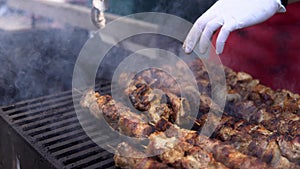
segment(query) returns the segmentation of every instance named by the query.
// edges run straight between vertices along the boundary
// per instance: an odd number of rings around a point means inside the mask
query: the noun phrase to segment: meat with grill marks
[[[130,109],[121,103],[115,101],[111,96],[107,95],[103,95],[103,96],[97,93],[92,90],[88,90],[82,98],[80,103],[83,108],[88,108],[91,113],[98,119],[103,119],[102,116],[112,128],[127,136],[130,136],[140,138],[144,138],[150,135],[154,131],[154,127],[149,124],[146,117],[142,115],[139,115],[130,111]]]
[[[167,168],[190,169],[228,169],[220,163],[215,161],[212,155],[199,147],[194,146],[185,142],[176,143],[172,149],[165,149],[163,153],[157,156],[153,157],[146,157],[147,150],[155,148],[150,146],[159,146],[156,144],[164,144],[156,142],[159,138],[162,142],[169,141],[168,144],[171,145],[174,140],[171,141],[166,138],[160,138],[159,134],[162,133],[155,133],[157,134],[152,134],[150,139],[154,139],[156,141],[152,141],[145,151],[146,152],[142,152],[138,151],[128,144],[124,142],[119,144],[116,150],[116,153],[114,157],[115,162],[117,167],[128,168]]]
[[[195,146],[197,146],[182,154],[188,155],[187,158],[181,158],[186,161],[174,162],[173,167],[178,168],[185,166],[188,168],[199,163],[204,164],[212,168],[221,167],[225,166],[231,168],[236,168],[239,166],[244,166],[245,168],[249,168],[249,166],[263,169],[264,168],[268,168],[267,164],[254,157],[248,156],[239,152],[232,147],[224,144],[218,141],[213,141],[206,137],[199,135],[195,132],[181,129],[167,120],[165,121],[164,125],[161,124],[164,119],[163,117],[156,125],[156,130],[164,131],[165,129],[169,137],[174,137],[176,134],[182,144]],[[154,150],[147,150],[147,152],[152,151],[158,151],[153,149],[151,145],[159,144],[162,142],[155,142],[159,135],[156,133],[151,134],[153,131],[153,127],[144,121],[142,115],[135,114],[133,119],[131,116],[135,113],[130,112],[127,108],[117,103],[109,96],[102,96],[95,92],[89,91],[83,98],[81,101],[82,106],[90,109],[91,113],[97,118],[101,118],[101,113],[103,113],[105,119],[113,126],[123,133],[130,135],[141,137],[146,137],[150,139],[149,148]],[[132,126],[118,121],[128,114],[129,119],[134,120],[134,129]],[[176,149],[171,149],[167,151],[169,154],[176,153]],[[199,140],[205,140],[208,141],[204,144]],[[227,150],[224,157],[222,150]],[[203,153],[210,153],[204,156]],[[121,110],[121,112],[115,110],[117,109]],[[124,162],[124,159],[118,159]],[[133,168],[132,164],[129,168]],[[128,123],[132,123],[130,120]],[[165,140],[169,142],[169,139]],[[151,140],[155,141],[151,142]]]
[[[282,136],[277,132],[267,130],[262,124],[254,124],[247,121],[244,117],[234,118],[231,113],[224,112],[225,116],[222,120],[221,127],[215,132],[219,139],[222,138],[227,144],[231,144],[235,146],[240,151],[246,154],[260,158],[264,161],[269,164],[275,168],[295,168],[299,167],[295,163],[299,162],[299,141],[297,137],[292,140]],[[201,113],[207,113],[211,108],[214,112],[221,109],[213,102],[209,96],[205,95],[200,95],[200,99],[201,103],[200,108]],[[197,125],[205,123],[205,120],[201,119],[196,121]],[[158,101],[154,104],[149,104],[149,108],[157,106],[160,102]],[[173,100],[173,105],[180,105],[179,100]],[[250,108],[246,109],[240,108],[243,114],[243,110],[254,111]],[[148,91],[152,89],[146,85],[142,85],[147,87]],[[153,114],[157,114],[157,110],[151,113]],[[235,101],[240,99],[240,95],[236,100],[234,97]],[[139,95],[135,95],[135,97],[140,97]],[[154,121],[159,125],[158,121]],[[242,80],[242,77],[238,78]],[[169,119],[167,116],[165,119]],[[243,75],[247,77],[249,76]]]
[[[241,118],[236,118],[232,116],[228,113],[224,111],[221,121],[214,132],[214,137],[227,143],[228,144],[232,145],[240,151],[244,153],[249,155],[258,157],[275,168],[297,168],[296,164],[299,163],[299,158],[300,154],[299,149],[299,141],[297,136],[295,139],[288,139],[281,135],[276,132],[268,130],[261,124],[253,124],[248,121]],[[204,114],[196,120],[199,130],[205,124],[207,120],[208,114]],[[217,106],[210,98],[206,97],[204,99],[200,99],[203,101],[202,105],[214,105],[213,111],[218,110]],[[218,123],[219,119],[213,112],[209,117],[214,124]]]
[[[168,165],[151,158],[146,157],[146,154],[138,150],[131,146],[127,143],[126,142],[122,142],[117,146],[114,158],[115,164],[118,168],[119,167],[126,169],[169,169],[173,168],[168,166]]]
[[[226,144],[232,146],[242,153],[259,158],[274,168],[300,168],[300,166],[296,164],[296,159],[289,157],[282,153],[281,149],[288,149],[288,152],[294,152],[294,149],[288,146],[278,144],[277,140],[279,137],[274,133],[266,129],[261,125],[250,124],[250,123],[244,120],[234,118],[229,116],[223,115],[220,123],[217,127],[213,134],[213,138],[220,140]],[[207,118],[207,114],[197,121],[198,124],[203,125]],[[212,114],[210,117],[214,122],[214,118],[217,120],[219,119]],[[293,155],[296,156],[296,154]]]
[[[244,120],[255,125],[259,125],[270,132],[272,132],[274,136],[271,140],[279,145],[281,155],[289,159],[289,161],[299,164],[300,158],[300,96],[285,90],[279,90],[275,91],[263,85],[259,84],[259,81],[252,78],[249,74],[241,72],[237,73],[228,68],[225,68],[226,78],[228,90],[228,94],[227,98],[228,100],[225,113],[227,116],[231,116],[237,119]],[[201,66],[197,68],[197,66],[202,64],[200,60],[196,60],[192,64],[194,67],[193,71],[200,75],[200,79],[204,77],[205,80],[205,72]],[[201,114],[208,112],[210,106],[201,106],[200,109]],[[202,99],[200,104],[204,105],[206,100],[212,100],[207,96],[206,99]],[[204,80],[198,80],[198,85]],[[211,104],[209,103],[205,105]]]
[[[236,73],[229,69],[226,69],[227,73],[228,92],[234,94],[239,95],[239,100],[230,101],[227,106],[229,115],[245,119],[252,123],[258,124],[262,124],[265,128],[271,131],[276,132],[281,135],[286,135],[292,138],[294,138],[298,136],[300,132],[300,96],[285,90],[279,90],[275,91],[263,85],[259,84],[258,80],[254,80],[250,75],[243,73]]]
[[[267,87],[260,84],[258,80],[253,79],[249,74],[241,72],[237,73],[228,68],[225,68],[226,79],[227,83],[228,91],[226,111],[229,115],[237,118],[244,119],[254,124],[262,124],[266,129],[284,136],[284,138],[295,139],[297,138],[300,132],[300,96],[285,90],[280,90],[274,91]],[[180,89],[171,77],[159,70],[150,69],[146,71],[140,72],[137,79],[133,80],[133,84],[141,83],[145,86],[147,86],[147,91],[159,88],[165,93],[171,93],[179,96],[178,94]],[[200,59],[199,58],[189,64],[195,76],[201,95],[206,95],[209,99],[210,93],[210,86],[208,73]],[[136,99],[137,101],[136,108],[143,107],[147,107],[148,110],[151,106],[146,98],[150,95],[146,92],[142,95],[134,91],[142,88],[137,88],[133,85],[129,85],[128,90],[128,94],[132,100]],[[200,114],[210,109],[210,106],[200,105]],[[179,87],[186,88],[191,87],[187,84]],[[182,112],[186,114],[183,118],[189,116],[187,112]],[[144,100],[138,100],[140,97]],[[187,103],[192,105],[195,103]],[[202,99],[199,103],[202,104]]]
[[[267,168],[271,168],[265,163],[258,159],[254,157],[248,156],[239,152],[231,146],[226,145],[219,141],[210,139],[205,136],[198,135],[197,133],[193,131],[185,130],[181,129],[175,125],[171,124],[172,125],[169,131],[163,132],[158,132],[152,133],[149,137],[150,141],[143,154],[149,155],[154,154],[159,154],[153,157],[149,157],[146,159],[157,159],[163,163],[173,168],[180,168],[193,169],[199,168],[212,169],[231,168],[235,169],[252,168],[262,169]],[[115,157],[115,162],[116,160],[118,166],[121,166],[125,168],[132,168],[135,166],[135,162],[130,162],[135,160],[137,158],[130,158],[129,160],[125,160],[121,157],[120,161],[120,156],[118,152]],[[127,149],[128,145],[117,148],[117,152],[122,151],[121,149]],[[122,165],[118,162],[121,161]]]
[[[155,132],[149,136],[150,142],[145,152],[158,153],[162,153],[158,157],[163,161],[167,163],[173,164],[174,167],[179,163],[175,162],[183,156],[195,153],[194,150],[198,153],[196,157],[202,157],[200,161],[203,164],[200,164],[204,166],[216,168],[225,166],[229,168],[270,168],[267,164],[255,157],[249,156],[239,152],[234,148],[219,141],[210,139],[205,136],[197,134],[197,132],[185,129],[181,129],[175,125],[170,124],[170,126],[164,133],[160,132]],[[214,159],[213,161],[210,159]]]
[[[173,123],[180,124],[190,123],[192,122],[185,117],[189,116],[190,105],[185,99],[165,90],[165,91],[158,88],[151,88],[149,84],[147,84],[143,81],[138,81],[134,86],[129,88],[131,89],[127,91],[128,96],[133,106],[137,109],[141,111],[146,115],[149,116],[149,120],[154,123],[156,123],[162,118],[167,119]]]
[[[298,136],[300,132],[300,98],[299,94],[295,94],[285,90],[274,90],[259,83],[259,80],[255,79],[249,74],[242,72],[235,72],[229,68],[224,67],[225,72],[228,96],[227,111],[232,116],[238,118],[242,118],[252,123],[261,124],[266,128],[271,131],[277,132],[281,135],[287,135],[293,138]],[[208,74],[201,60],[197,59],[189,64],[196,77],[198,85],[200,89],[201,94],[209,95],[209,92],[202,92],[201,88],[209,88],[209,81]]]
[[[168,136],[162,132],[156,132],[149,136],[150,141],[149,144],[145,150],[147,154],[158,154],[157,156],[162,162],[167,164],[175,168],[198,169],[218,169],[218,168],[222,169],[228,168],[222,164],[223,163],[218,162],[214,159],[213,154],[206,151],[202,148],[198,146],[195,146],[185,141],[182,136]]]
[[[108,121],[111,127],[127,135],[136,137],[149,138],[150,142],[143,154],[152,153],[160,153],[160,155],[150,158],[144,158],[137,160],[129,159],[119,155],[115,157],[123,167],[131,168],[145,164],[149,168],[162,165],[175,168],[190,168],[197,166],[239,168],[299,168],[300,154],[300,96],[284,90],[274,91],[262,85],[246,73],[235,73],[231,69],[225,68],[228,93],[226,107],[221,122],[210,139],[195,132],[177,127],[176,124],[191,123],[195,120],[195,126],[201,128],[206,121],[207,111],[219,112],[220,108],[210,99],[210,85],[207,71],[200,65],[201,61],[197,60],[190,65],[196,77],[200,93],[200,105],[198,119],[190,119],[189,111],[184,111],[183,107],[189,107],[191,103],[184,103],[184,98],[180,97],[180,90],[173,79],[160,71],[151,69],[141,72],[129,85],[125,92],[135,108],[142,112],[138,114],[131,111],[123,105],[115,101],[109,96],[101,96],[95,92],[85,95],[81,102],[82,106],[90,109],[91,113],[99,119],[103,117]],[[127,144],[118,148],[120,152],[125,148],[131,147]],[[171,144],[172,149],[167,146],[161,146],[162,143]],[[189,83],[182,87],[189,88]]]
[[[287,135],[291,137],[296,137],[300,132],[300,116],[294,113],[283,111],[282,110],[281,106],[277,105],[271,106],[256,106],[253,101],[245,100],[247,101],[242,101],[235,103],[229,103],[233,105],[231,105],[231,110],[227,111],[231,114],[230,115],[234,116],[238,118],[242,118],[252,123],[257,124],[261,124],[266,128],[271,131],[277,132],[281,135]]]

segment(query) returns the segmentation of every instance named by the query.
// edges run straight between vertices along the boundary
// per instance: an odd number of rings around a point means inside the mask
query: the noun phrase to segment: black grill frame
[[[106,151],[96,144],[92,140],[85,132],[82,128],[74,109],[75,106],[79,107],[78,101],[83,93],[78,92],[74,95],[76,104],[72,101],[72,90],[60,93],[24,101],[11,105],[1,107],[0,112],[0,137],[7,137],[6,141],[0,141],[0,149],[6,149],[3,147],[14,147],[8,150],[8,154],[0,151],[0,168],[15,168],[19,160],[21,169],[26,169],[41,168],[45,169],[60,168],[70,169],[83,168],[115,168],[112,154]],[[101,94],[110,90],[110,83],[102,83],[99,86]],[[108,142],[110,138],[105,135],[108,133],[101,133],[101,138],[97,132],[96,138],[104,143]],[[91,119],[82,119],[81,122],[91,123]]]

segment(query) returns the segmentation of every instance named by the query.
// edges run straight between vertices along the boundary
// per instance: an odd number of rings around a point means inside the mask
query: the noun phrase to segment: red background
[[[300,2],[296,3],[288,4],[286,13],[278,13],[268,20],[260,24],[235,31],[231,33],[227,41],[223,52],[220,57],[223,64],[237,71],[243,71],[249,73],[255,78],[259,79],[261,83],[274,89],[287,89],[294,92],[300,93],[300,16]],[[213,38],[213,44],[215,44],[216,38],[218,33],[216,33]]]

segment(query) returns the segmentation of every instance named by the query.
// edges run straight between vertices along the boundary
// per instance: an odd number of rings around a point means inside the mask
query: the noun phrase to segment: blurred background
[[[38,97],[71,89],[72,75],[75,62],[82,47],[93,32],[98,29],[90,21],[91,0],[0,0],[0,96],[0,105],[7,105],[19,101]],[[114,18],[139,12],[162,12],[176,15],[193,22],[214,3],[214,0],[170,0],[108,0],[106,14]],[[116,48],[112,55],[119,56],[121,52],[124,56],[126,52]]]

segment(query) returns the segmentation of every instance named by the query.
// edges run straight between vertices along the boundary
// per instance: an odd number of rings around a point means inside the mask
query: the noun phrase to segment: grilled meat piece
[[[245,73],[238,73],[231,81],[237,85],[240,85],[247,82],[246,88],[242,87],[239,88],[241,95],[234,90],[230,91],[230,101],[234,102],[234,111],[230,113],[225,113],[229,118],[229,115],[236,117],[241,120],[236,120],[231,117],[232,123],[238,123],[244,127],[234,128],[227,126],[223,126],[219,131],[215,131],[221,136],[230,138],[222,139],[228,144],[232,144],[242,152],[249,155],[259,157],[272,166],[276,168],[297,168],[297,166],[289,161],[295,162],[299,161],[298,157],[299,155],[297,145],[299,145],[297,141],[287,144],[285,140],[281,139],[277,136],[288,132],[292,135],[297,135],[300,127],[297,127],[299,121],[297,115],[292,113],[281,113],[276,116],[261,109],[255,104],[264,102],[267,105],[272,105],[273,101],[270,100],[277,97],[271,97],[272,93],[269,88],[265,88],[261,85],[249,75]],[[200,95],[200,101],[201,99],[200,111],[202,115],[206,113],[211,109],[215,111],[219,111],[218,105],[214,104],[212,100],[207,95]],[[257,96],[265,100],[259,102],[255,102],[251,100],[245,100],[245,98],[250,97],[248,93],[257,90],[256,88],[262,88],[259,92],[263,91],[267,94],[261,94]],[[170,126],[166,121],[162,119],[157,124],[164,130]],[[271,123],[271,120],[276,120],[279,119],[295,119],[289,124],[282,120]],[[277,141],[282,141],[279,147]],[[252,98],[254,99],[256,95],[252,94]],[[197,122],[202,128],[201,122]],[[294,127],[290,125],[294,123]],[[251,128],[253,131],[249,132]],[[276,125],[279,124],[280,128]],[[245,119],[245,121],[240,119]],[[269,101],[269,103],[265,102]]]
[[[147,158],[144,153],[137,150],[128,144],[128,143],[123,142],[118,145],[114,159],[116,166],[119,167],[126,169],[170,169],[172,168],[167,165],[151,158]]]
[[[184,158],[183,157],[184,161],[180,161],[168,158],[176,149],[170,149],[159,156],[163,159],[168,163],[174,162],[174,167],[178,166],[183,167],[193,166],[195,162],[196,164],[195,158],[203,157],[198,160],[197,165],[205,165],[212,168],[220,167],[224,166],[221,163],[230,168],[241,166],[249,167],[250,164],[259,168],[267,168],[266,164],[255,158],[241,153],[236,150],[232,147],[225,145],[220,142],[215,142],[204,136],[198,135],[195,131],[185,130],[179,128],[167,121],[168,125],[167,129],[165,133],[168,138],[162,138],[156,143],[154,138],[158,138],[156,134],[150,135],[151,132],[144,134],[145,129],[148,129],[148,127],[144,127],[146,124],[140,116],[135,114],[131,112],[125,107],[120,104],[117,104],[111,97],[107,96],[102,96],[91,91],[83,98],[82,105],[90,109],[93,113],[97,115],[96,117],[102,117],[98,113],[102,113],[109,123],[114,122],[118,127],[119,131],[125,132],[127,135],[142,136],[149,136],[150,142],[148,147],[151,148],[146,152],[155,151],[163,151],[158,149],[157,150],[157,146],[151,146],[151,140],[153,140],[152,145],[162,144],[161,140],[165,140],[166,144],[172,144],[175,138],[179,138],[179,143],[180,143],[177,147],[177,149],[185,148],[181,150],[192,150],[191,146],[192,147],[197,146],[198,154],[193,153],[188,151],[184,153],[179,151],[177,154],[184,154],[188,158]],[[132,125],[136,128],[133,128],[125,123],[120,122],[120,119],[128,117],[134,117],[132,121],[137,125]],[[96,99],[99,110],[98,111],[92,110],[91,106]],[[225,149],[229,152],[227,157],[223,156],[220,148]],[[137,164],[133,162],[129,162],[129,165],[134,166],[137,166]],[[219,162],[215,162],[212,158],[212,156],[207,154],[208,153],[213,154],[213,157]],[[127,161],[120,157],[119,162],[121,166],[121,162]],[[166,150],[165,143],[160,148]],[[203,140],[207,140],[207,144],[203,144]],[[136,127],[143,123],[140,128]],[[202,157],[203,153],[208,155],[203,156]],[[121,112],[116,109],[122,110]],[[211,146],[206,145],[209,143]]]
[[[247,169],[248,168],[255,168],[259,169],[266,168],[272,168],[268,166],[268,165],[257,158],[243,154],[236,150],[236,149],[229,145],[222,144],[220,141],[214,140],[213,141],[208,139],[198,138],[196,144],[197,146],[201,146],[202,147],[207,151],[213,153],[215,159],[221,162],[226,166],[230,168],[242,169],[243,168]]]
[[[161,119],[163,117],[168,119],[174,117],[176,121],[176,117],[175,112],[171,110],[172,108],[168,101],[169,96],[162,91],[163,90],[156,89],[152,89],[148,86],[150,85],[138,83],[133,90],[128,93],[130,98],[131,102],[135,108],[141,111],[144,111],[144,114],[149,117],[150,120],[155,123]]]
[[[245,154],[257,157],[261,159],[275,168],[297,168],[296,164],[291,162],[299,161],[299,151],[297,151],[297,141],[289,142],[290,144],[278,144],[278,140],[280,137],[277,132],[272,132],[266,129],[263,125],[259,124],[253,124],[247,121],[242,119],[229,116],[227,112],[224,112],[223,116],[219,124],[214,132],[213,137],[214,138],[224,141],[226,144],[231,145],[241,152]],[[206,122],[208,118],[208,114],[205,114],[196,120],[199,128],[201,128]],[[220,119],[216,115],[212,113],[209,117],[211,121],[213,121],[216,125]],[[285,154],[289,151],[290,155]],[[214,102],[210,100],[209,103]],[[215,110],[219,110],[216,107]],[[294,146],[289,146],[291,144]]]
[[[164,133],[154,133],[149,136],[150,142],[147,148],[147,152],[156,153],[160,153],[159,158],[163,161],[170,163],[175,162],[179,160],[178,156],[187,155],[191,155],[193,150],[201,150],[201,154],[207,154],[200,159],[201,165],[205,165],[213,168],[216,166],[220,167],[224,165],[229,168],[269,168],[267,164],[261,161],[257,158],[243,154],[238,151],[229,145],[227,145],[219,141],[209,139],[208,137],[198,134],[194,131],[187,130],[185,129],[181,129],[175,125],[173,125]],[[179,139],[173,139],[177,137]],[[158,152],[152,152],[156,150]]]
[[[81,100],[81,106],[89,109],[94,116],[99,119],[103,119],[102,116],[109,123],[112,128],[119,131],[123,134],[139,138],[144,138],[150,135],[154,131],[154,127],[148,124],[147,118],[132,112],[127,107],[122,104],[117,102],[110,97],[112,96],[105,95],[103,96],[98,93],[94,92],[93,90],[89,90],[83,97]]]
[[[234,147],[242,153],[260,158],[263,161],[275,168],[300,168],[295,163],[289,162],[294,160],[281,153],[282,148],[288,149],[289,147],[283,145],[277,144],[277,135],[264,128],[262,125],[251,124],[247,122],[242,120],[238,120],[231,117],[223,117],[221,124],[215,132],[215,137]]]
[[[227,105],[220,124],[211,139],[188,130],[178,128],[174,123],[179,124],[185,119],[189,117],[189,112],[182,109],[184,98],[180,97],[180,90],[175,81],[166,73],[160,70],[150,69],[142,72],[132,79],[125,91],[135,108],[144,112],[140,114],[134,113],[123,105],[115,101],[109,96],[101,96],[96,93],[89,93],[82,101],[83,107],[89,108],[92,114],[99,119],[104,117],[112,127],[129,136],[144,137],[149,137],[150,142],[145,152],[139,152],[143,154],[154,153],[161,154],[153,158],[129,159],[119,155],[117,159],[121,167],[145,166],[149,168],[162,165],[166,167],[171,166],[175,168],[197,168],[205,166],[212,168],[216,166],[232,168],[299,168],[300,154],[300,96],[284,90],[274,91],[262,85],[246,73],[236,73],[225,67],[226,78],[228,90]],[[222,111],[210,98],[210,86],[208,74],[200,59],[190,63],[201,93],[199,115],[195,123],[201,128],[206,121],[207,112],[211,109],[214,113]],[[179,87],[190,88],[189,83]],[[167,67],[170,72],[173,68]]]
[[[129,97],[131,102],[135,108],[141,111],[145,111],[149,110],[150,106],[150,103],[147,92],[148,93],[151,92],[149,86],[145,84],[138,83],[137,85],[136,83],[136,87],[129,95]]]
[[[142,160],[138,163],[135,165],[134,165],[133,169],[171,169],[174,167],[170,167],[167,165],[158,161],[151,159],[144,159]],[[132,168],[131,166],[130,169]]]
[[[281,135],[287,135],[294,138],[295,137],[300,134],[300,116],[289,112],[287,112],[281,111],[283,112],[279,112],[279,114],[275,114],[273,113],[270,115],[268,120],[262,120],[260,123],[266,127],[268,129],[272,131],[274,131],[280,134]],[[260,111],[265,111],[265,109],[263,109]]]
[[[156,123],[162,118],[163,118],[167,119],[173,123],[181,124],[184,120],[186,115],[183,106],[185,106],[186,110],[190,108],[188,103],[184,102],[184,100],[176,95],[172,93],[163,91],[155,88],[153,89],[147,84],[146,84],[139,83],[134,86],[136,87],[131,87],[130,86],[131,90],[128,90],[128,95],[131,101],[131,102],[135,108],[141,111],[144,111],[145,115],[149,117],[149,118],[152,122]]]
[[[244,73],[236,73],[231,70],[227,68],[226,71],[226,76],[228,88],[228,91],[239,95],[240,99],[236,101],[232,101],[227,104],[227,112],[231,115],[238,118],[242,118],[247,120],[252,123],[257,124],[261,124],[267,129],[273,132],[275,132],[281,135],[287,135],[291,137],[296,137],[300,132],[300,96],[285,90],[280,90],[274,91],[266,86],[259,84],[258,80],[253,80],[251,76]]]
[[[274,166],[286,168],[297,168],[300,166],[294,166],[293,162],[299,164],[300,148],[299,134],[300,132],[300,96],[285,90],[279,90],[275,91],[263,85],[259,84],[259,81],[252,78],[249,74],[241,72],[237,73],[228,68],[225,68],[226,78],[228,89],[228,101],[227,106],[228,110],[224,113],[226,117],[232,116],[231,119],[232,123],[240,124],[238,128],[223,125],[218,134],[223,134],[224,137],[229,137],[231,135],[228,141],[229,144],[235,143],[237,148],[241,151],[250,155],[254,155],[267,161]],[[204,81],[207,81],[207,73],[204,68],[203,63],[199,60],[197,60],[190,64],[197,78],[198,86],[207,86]],[[201,94],[200,116],[208,112],[209,109],[218,110],[212,103],[209,97],[203,100],[203,94]],[[197,122],[197,124],[203,125],[203,122]],[[242,148],[247,148],[247,150]]]
[[[199,147],[195,147],[190,150],[189,151],[187,157],[182,160],[181,161],[181,166],[183,166],[179,168],[199,169],[201,168],[205,169],[209,168],[216,169],[228,168],[226,166],[219,162],[216,162],[214,159],[213,155],[211,154]]]
[[[127,136],[136,137],[141,138],[146,137],[154,131],[154,127],[150,125],[145,121],[138,115],[131,112],[124,112],[119,118],[118,124],[118,128],[121,133],[126,135]]]
[[[201,94],[203,94],[210,95],[211,91],[211,86],[208,72],[203,63],[200,59],[195,59],[193,62],[189,63],[188,64],[195,77],[197,82],[198,88]]]
[[[156,124],[155,122],[155,130],[158,131],[167,131],[165,130],[170,129],[171,125],[172,126],[174,125],[170,122],[169,121],[169,120],[165,118],[161,118]]]
[[[292,139],[287,137],[281,136],[277,138],[277,141],[279,145],[281,153],[291,161],[292,161],[298,164],[299,165],[298,168],[300,168],[300,135],[299,135]]]
[[[170,165],[175,168],[185,168],[189,169],[196,168],[200,169],[201,168],[205,169],[228,168],[220,163],[215,161],[211,153],[207,152],[201,148],[193,145],[186,142],[180,138],[178,139],[175,137],[167,137],[163,132],[159,132],[149,135],[150,142],[146,150],[147,154],[159,154],[158,156],[161,161]]]
[[[265,128],[269,130],[277,133],[281,135],[288,135],[292,137],[293,137],[297,136],[300,132],[300,116],[294,113],[288,112],[282,110],[281,106],[265,106],[267,105],[256,106],[254,102],[253,101],[245,100],[246,101],[242,101],[235,103],[230,103],[232,104],[230,110],[227,109],[228,114],[237,118],[244,119],[254,124],[262,124]]]
[[[165,92],[170,92],[176,94],[180,94],[180,89],[175,79],[173,79],[171,75],[170,75],[166,72],[160,69],[150,68],[151,69],[144,70],[140,72],[133,76],[133,75],[127,73],[123,73],[120,75],[123,79],[118,82],[122,86],[126,86],[125,92],[128,96],[133,90],[140,87],[136,87],[140,84],[146,84],[153,89],[155,89],[153,88],[159,89]],[[174,69],[167,66],[165,66],[167,72],[167,70],[170,72]],[[129,82],[128,81],[128,79],[132,79]],[[123,83],[127,82],[126,84]]]
[[[224,112],[221,122],[217,127],[214,133],[214,137],[223,141],[227,144],[235,147],[239,151],[245,154],[257,157],[261,159],[275,168],[300,168],[296,164],[299,160],[299,140],[295,139],[294,141],[286,141],[279,138],[283,138],[276,132],[268,131],[262,124],[254,124],[242,118],[234,118],[234,116],[230,116],[231,114]],[[201,95],[201,101],[202,101],[200,110],[212,108],[214,113],[214,111],[219,111],[218,105],[217,105],[208,97],[204,95]],[[196,121],[197,127],[193,129],[200,129],[207,121],[208,111],[205,111]],[[219,119],[213,112],[210,116],[210,119],[214,124],[218,124]],[[268,119],[267,115],[265,115],[265,119]],[[280,144],[277,143],[281,140]]]

